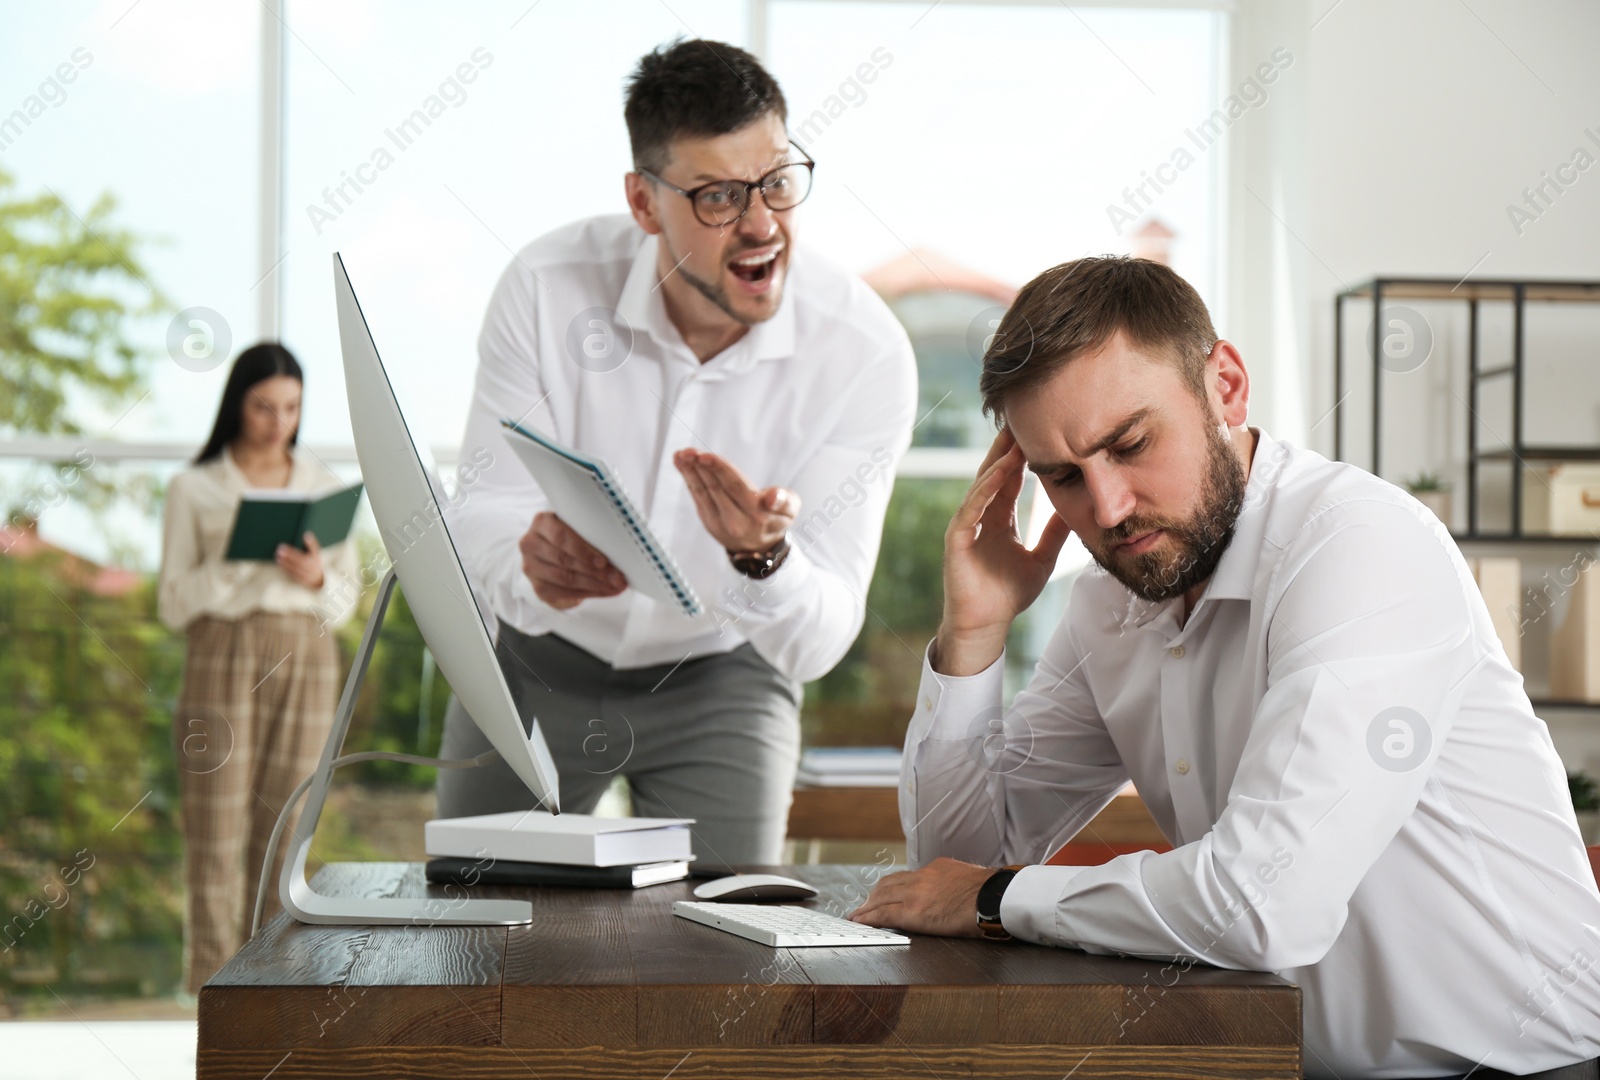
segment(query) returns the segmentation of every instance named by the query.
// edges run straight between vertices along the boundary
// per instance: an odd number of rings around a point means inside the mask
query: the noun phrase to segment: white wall
[[[1292,72],[1303,79],[1303,139],[1283,128],[1301,118],[1302,102],[1287,95],[1275,126],[1250,129],[1252,163],[1234,158],[1234,183],[1284,180],[1280,225],[1254,197],[1232,193],[1234,279],[1252,287],[1229,297],[1234,318],[1251,334],[1245,354],[1268,387],[1303,380],[1303,415],[1294,418],[1271,392],[1252,415],[1330,455],[1333,420],[1317,423],[1332,404],[1332,298],[1341,287],[1381,274],[1417,274],[1452,278],[1561,277],[1600,279],[1600,163],[1584,172],[1519,234],[1506,213],[1528,188],[1584,147],[1600,162],[1600,109],[1600,5],[1588,0],[1288,0],[1270,5],[1244,0],[1235,41],[1301,38],[1306,53]],[[1431,358],[1413,372],[1386,378],[1384,475],[1392,481],[1423,467],[1456,473],[1459,516],[1465,442],[1464,313],[1418,304],[1437,338]],[[1600,308],[1529,313],[1530,378],[1524,436],[1531,441],[1600,444]],[[1552,714],[1545,716],[1567,765],[1600,772],[1600,712]],[[1241,317],[1235,313],[1254,304],[1269,312],[1286,270],[1304,272],[1304,295],[1298,298],[1309,345],[1296,357],[1288,315]],[[1526,585],[1572,561],[1572,549],[1524,546],[1500,551],[1523,556]],[[1548,619],[1533,626],[1524,642],[1529,690],[1542,694]],[[1484,312],[1484,364],[1508,357],[1504,313]],[[1491,399],[1483,404],[1481,430],[1509,435],[1509,409]],[[1351,312],[1346,333],[1367,327],[1370,311]],[[1356,342],[1346,357],[1367,362],[1366,345]],[[1365,437],[1345,455],[1364,462]],[[1354,397],[1346,405],[1364,414],[1366,403]]]
[[[1584,146],[1600,160],[1600,146],[1583,134],[1588,128],[1600,135],[1600,69],[1593,52],[1600,39],[1600,6],[1586,1],[1457,0],[1311,0],[1308,70],[1305,215],[1294,226],[1310,259],[1308,299],[1311,336],[1308,407],[1313,421],[1332,405],[1332,297],[1340,287],[1381,273],[1434,275],[1449,278],[1562,277],[1600,279],[1600,166],[1582,173],[1540,218],[1517,230],[1507,217],[1507,205],[1522,205],[1522,191]],[[1529,431],[1549,425],[1553,440],[1599,442],[1600,311],[1533,315],[1532,333],[1562,342],[1563,357],[1541,349],[1530,335],[1530,361],[1541,365],[1537,414],[1530,399]],[[1331,421],[1318,427],[1309,444],[1331,452]],[[1440,347],[1417,374],[1460,357]],[[1393,377],[1385,388],[1404,393],[1407,379]],[[1441,338],[1455,329],[1441,318],[1434,329]],[[1403,426],[1387,432],[1386,446],[1405,433]],[[1576,401],[1556,427],[1548,419]],[[1485,413],[1484,420],[1499,432],[1507,427]]]

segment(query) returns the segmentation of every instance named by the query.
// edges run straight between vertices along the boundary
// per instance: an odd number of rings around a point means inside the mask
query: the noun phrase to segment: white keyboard
[[[910,939],[903,935],[804,907],[685,901],[674,901],[673,914],[710,927],[729,932],[761,944],[777,947],[897,945],[910,944]]]

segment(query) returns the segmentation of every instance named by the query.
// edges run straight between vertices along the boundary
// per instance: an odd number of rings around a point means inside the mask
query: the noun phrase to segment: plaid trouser
[[[279,813],[294,787],[315,769],[331,728],[339,687],[339,658],[333,636],[319,633],[316,618],[310,614],[254,612],[234,621],[201,616],[188,626],[185,675],[173,726],[181,786],[186,890],[184,966],[188,991],[194,993],[234,954],[247,938],[266,845]],[[274,882],[291,844],[286,831],[272,871]],[[270,889],[263,921],[279,910],[277,888]]]

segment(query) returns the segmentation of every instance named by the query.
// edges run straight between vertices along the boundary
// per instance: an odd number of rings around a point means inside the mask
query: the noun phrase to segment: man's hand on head
[[[1033,549],[1027,548],[1018,533],[1017,504],[1025,480],[1026,460],[1008,427],[997,435],[944,536],[943,615],[933,650],[934,671],[950,676],[970,676],[982,671],[1001,656],[1009,628],[1020,613],[1031,606],[1048,581],[1061,550],[1071,531],[1060,516],[1052,513]]]
[[[529,530],[518,540],[523,570],[541,601],[559,610],[567,610],[587,599],[619,595],[627,586],[626,578],[606,557],[581,537],[553,513],[543,512],[535,515]]]
[[[978,892],[995,870],[942,856],[918,870],[889,874],[879,881],[863,904],[848,916],[851,920],[874,926],[932,935],[962,937],[983,937],[976,921]]]
[[[716,454],[687,448],[675,452],[673,462],[684,478],[694,500],[698,514],[707,531],[728,551],[763,552],[775,547],[796,520],[800,507],[799,495],[780,487],[756,488],[732,465]]]

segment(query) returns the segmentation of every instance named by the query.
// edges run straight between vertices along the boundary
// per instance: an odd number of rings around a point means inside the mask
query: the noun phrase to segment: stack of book
[[[796,784],[811,787],[899,787],[902,750],[897,747],[827,747],[809,749],[802,752]]]
[[[658,818],[605,818],[579,814],[552,815],[541,811],[521,811],[482,816],[431,820],[425,825],[426,877],[429,882],[462,885],[559,885],[598,888],[634,888],[686,878],[692,855],[689,825],[694,819]]]

